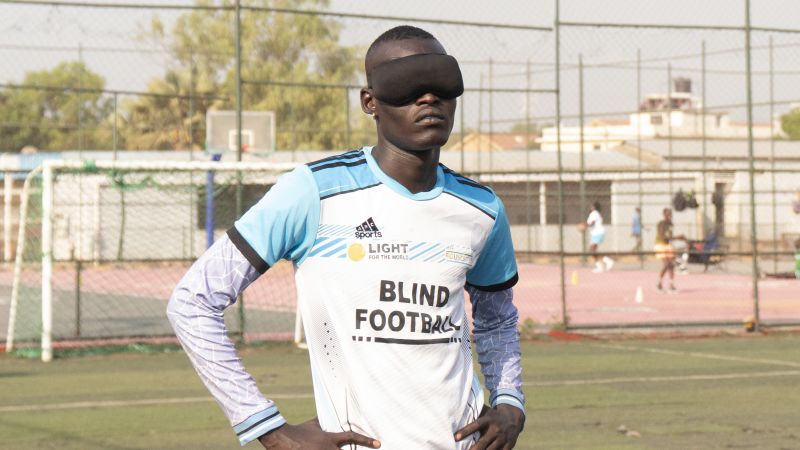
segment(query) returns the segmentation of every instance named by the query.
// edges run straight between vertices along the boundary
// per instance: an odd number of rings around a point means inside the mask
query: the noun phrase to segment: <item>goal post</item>
[[[258,201],[282,174],[296,167],[295,163],[182,161],[108,161],[50,160],[43,163],[41,171],[41,228],[30,227],[31,216],[20,218],[20,239],[41,247],[23,251],[26,255],[39,254],[39,261],[18,254],[14,272],[40,272],[41,279],[37,289],[30,277],[14,277],[14,291],[27,293],[19,296],[8,333],[15,346],[40,343],[42,361],[52,360],[55,347],[119,344],[170,339],[173,334],[164,312],[170,293],[191,264],[207,248],[205,230],[210,221],[215,238],[221,236],[236,220],[233,195],[242,195],[242,212]],[[297,310],[292,265],[281,263],[272,268],[245,291],[243,301],[246,320],[240,320],[237,314],[225,314],[228,330],[248,340],[296,340]],[[208,195],[214,198],[212,211],[205,208]]]

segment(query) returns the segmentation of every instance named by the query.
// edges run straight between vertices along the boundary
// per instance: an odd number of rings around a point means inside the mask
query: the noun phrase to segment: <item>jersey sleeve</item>
[[[314,241],[319,221],[320,204],[317,186],[310,171],[305,164],[290,172],[281,176],[273,187],[265,194],[263,198],[240,218],[228,232],[230,239],[254,267],[262,273],[282,258],[297,262],[301,261]]]
[[[472,305],[475,342],[479,364],[485,380],[486,386],[490,393],[490,406],[495,407],[501,403],[512,405],[525,412],[525,398],[522,390],[520,336],[518,328],[518,312],[513,303],[513,289],[490,292],[479,290],[467,285],[466,289],[469,294]]]
[[[518,282],[517,268],[509,224],[503,204],[498,198],[499,207],[496,219],[475,265],[467,274],[467,284],[484,291],[499,291],[511,288]]]
[[[598,220],[598,216],[599,214],[598,212],[593,210],[589,215],[587,218],[586,223],[593,226],[597,224]]]
[[[201,379],[223,410],[242,445],[281,426],[286,422],[274,402],[265,398],[259,390],[253,378],[245,369],[228,334],[224,321],[224,310],[236,301],[237,296],[261,275],[227,237],[223,236],[214,243],[190,268],[175,288],[167,306],[167,316],[184,350]]]

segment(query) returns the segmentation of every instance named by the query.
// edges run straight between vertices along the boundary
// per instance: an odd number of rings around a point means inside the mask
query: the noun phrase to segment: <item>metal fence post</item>
[[[75,338],[81,338],[81,312],[82,308],[81,304],[82,278],[82,260],[78,259],[75,263],[75,268],[76,272],[75,277],[75,303],[74,307],[75,319]]]
[[[114,114],[113,123],[112,140],[112,144],[113,154],[112,159],[115,160],[117,159],[118,142],[118,93],[114,92],[114,97],[113,105],[114,109],[113,116]]]
[[[531,63],[529,58],[526,62],[525,78],[526,82],[525,105],[525,140],[526,170],[530,171],[531,145],[530,127],[531,117],[531,103],[530,99],[531,79]],[[526,208],[526,249],[529,253],[533,250],[532,241],[532,207],[531,203],[532,197],[530,176],[527,176],[525,182]]]
[[[668,173],[669,179],[668,183],[669,187],[669,194],[670,196],[674,195],[673,180],[673,140],[672,117],[672,85],[673,81],[672,74],[672,67],[671,63],[668,63],[667,68],[667,109],[666,113],[668,148]]]
[[[770,151],[771,173],[771,191],[772,213],[772,229],[773,251],[773,273],[778,273],[778,254],[779,248],[778,244],[777,217],[776,183],[775,172],[775,141],[774,118],[774,52],[773,37],[769,36],[769,109],[770,131]]]
[[[644,235],[643,212],[642,204],[643,202],[642,157],[641,122],[643,115],[638,113],[642,103],[641,95],[642,97],[641,58],[641,49],[637,49],[637,66],[636,70],[637,100],[636,108],[637,114],[637,128],[636,132],[637,154],[638,201],[640,226],[637,246],[640,270],[644,268],[643,241]]]
[[[556,102],[556,133],[558,180],[558,214],[559,236],[559,261],[562,314],[562,323],[565,330],[569,328],[569,319],[567,311],[566,298],[565,266],[564,253],[564,214],[563,201],[564,197],[563,192],[563,174],[561,140],[561,101],[560,78],[560,0],[555,0],[555,66],[556,74],[555,78]]]
[[[753,302],[755,331],[759,331],[761,326],[760,322],[759,299],[759,288],[758,283],[759,279],[758,256],[757,227],[756,217],[754,167],[753,115],[751,57],[751,31],[750,0],[745,0],[745,49],[746,71],[747,112],[749,179],[750,187],[750,211],[751,231],[752,265]]]
[[[493,60],[491,57],[488,62],[489,66],[488,68],[489,76],[488,98],[489,106],[488,104],[489,124],[489,141],[488,154],[489,160],[488,164],[490,173],[493,172],[493,154],[494,152],[492,146],[494,139],[494,132],[493,97],[494,90],[493,89],[493,81],[494,77],[493,70]]]
[[[701,220],[702,229],[699,235],[702,239],[706,239],[707,223],[707,210],[706,205],[708,201],[707,196],[707,163],[706,159],[707,153],[706,114],[707,73],[706,66],[706,43],[704,39],[701,44],[701,85],[702,83],[701,100],[702,104],[701,111],[701,145],[702,157],[701,161],[702,179],[702,200],[699,205],[702,209],[702,222]]]
[[[579,84],[578,88],[579,94],[579,142],[580,146],[579,153],[580,174],[579,191],[579,204],[580,214],[585,214],[586,208],[585,156],[585,136],[584,125],[585,127],[584,117],[585,113],[584,108],[584,70],[582,54],[578,55],[578,74]],[[581,263],[585,265],[588,259],[586,254],[587,250],[586,245],[586,228],[581,227],[581,231]]]
[[[345,147],[349,149],[351,144],[351,124],[350,109],[349,88],[344,86],[345,106],[345,112],[346,138]]]
[[[242,63],[241,56],[241,5],[240,0],[236,0],[235,5],[235,60],[236,72],[235,76],[236,80],[236,125],[237,131],[236,142],[237,146],[236,151],[236,162],[242,161],[242,86],[241,67]],[[238,297],[238,316],[240,333],[238,338],[239,342],[245,342],[245,310],[243,297],[240,293]],[[238,218],[242,212],[242,187],[241,172],[237,171],[236,193],[235,204],[235,217]]]

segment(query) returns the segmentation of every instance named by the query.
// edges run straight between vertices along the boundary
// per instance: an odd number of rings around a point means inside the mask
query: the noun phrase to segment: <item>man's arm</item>
[[[522,386],[520,356],[520,337],[518,329],[518,312],[513,303],[513,292],[511,288],[493,292],[482,291],[468,284],[466,288],[470,295],[473,311],[474,332],[479,363],[485,380],[485,384],[490,393],[490,406],[494,407],[498,404],[508,404],[516,407],[524,412],[524,396],[521,388]]]
[[[473,304],[474,333],[479,361],[486,385],[490,392],[490,408],[485,407],[478,420],[469,424],[455,433],[455,439],[458,441],[480,430],[481,436],[473,448],[479,450],[488,448],[507,449],[513,448],[525,423],[524,398],[522,391],[519,338],[519,333],[517,327],[518,313],[512,302],[513,292],[511,288],[495,291],[484,291],[468,284],[466,288]]]
[[[224,309],[235,302],[238,295],[259,276],[260,272],[253,267],[226,235],[213,244],[192,266],[174,290],[167,307],[167,315],[181,344],[201,379],[222,408],[238,437],[243,445],[286,423],[273,402],[265,398],[258,389],[253,379],[246,371],[227,333],[223,318]]]

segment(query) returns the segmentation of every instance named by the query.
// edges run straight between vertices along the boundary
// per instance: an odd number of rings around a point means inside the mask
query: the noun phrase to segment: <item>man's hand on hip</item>
[[[298,425],[286,424],[259,438],[259,440],[266,450],[339,450],[342,445],[353,444],[369,448],[380,448],[380,441],[354,432],[340,432],[334,433],[322,431],[317,418]]]
[[[478,420],[467,425],[455,433],[455,440],[460,441],[476,432],[480,432],[481,436],[477,442],[471,450],[484,450],[488,449],[507,450],[511,449],[515,446],[517,439],[523,428],[525,420],[525,416],[519,408],[505,404],[499,404],[494,408],[484,407]]]

